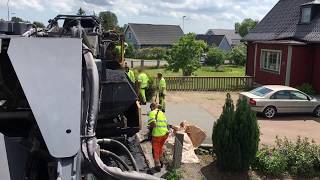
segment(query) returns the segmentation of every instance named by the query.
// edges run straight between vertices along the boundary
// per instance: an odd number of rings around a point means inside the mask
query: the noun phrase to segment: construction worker
[[[125,62],[125,66],[124,66],[126,74],[127,74],[131,82],[134,84],[135,82],[136,81],[134,72],[128,67],[127,62]]]
[[[145,105],[146,105],[146,90],[148,87],[149,78],[148,77],[146,74],[146,73],[143,72],[143,68],[139,68],[138,72],[139,74],[138,76],[139,88],[141,100],[140,98],[140,104]]]
[[[158,88],[157,86],[158,93],[159,103],[163,112],[165,112],[165,103],[166,87],[166,82],[162,74],[163,73],[159,73],[157,74],[158,84]]]
[[[156,103],[151,103],[150,106],[151,111],[149,114],[148,124],[150,131],[151,129],[152,141],[151,139],[153,156],[156,171],[159,172],[161,171],[162,164],[160,161],[161,156],[162,158],[163,150],[163,146],[169,134],[168,125],[165,114],[159,109],[158,108]]]

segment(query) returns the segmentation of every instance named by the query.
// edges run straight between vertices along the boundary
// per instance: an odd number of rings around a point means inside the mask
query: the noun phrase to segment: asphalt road
[[[185,120],[203,129],[207,134],[207,138],[204,143],[211,143],[211,137],[213,124],[220,116],[224,102],[226,93],[222,92],[168,92],[166,103],[167,109],[166,113],[169,124],[178,125]],[[271,120],[258,116],[258,121],[260,128],[261,135],[260,138],[260,144],[266,144],[271,145],[275,143],[275,137],[286,137],[291,140],[295,140],[297,136],[306,137],[313,140],[320,145],[320,119],[307,114],[302,115],[281,115]],[[235,103],[239,93],[232,93],[233,99]],[[146,112],[148,106],[143,106],[143,112]],[[148,118],[144,115],[144,121]]]

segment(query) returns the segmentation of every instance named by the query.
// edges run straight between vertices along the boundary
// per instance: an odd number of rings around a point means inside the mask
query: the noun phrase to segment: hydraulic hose
[[[138,168],[135,160],[133,156],[126,146],[124,145],[120,142],[116,140],[110,139],[98,139],[97,142],[98,144],[102,143],[103,144],[115,144],[123,149],[129,157],[129,158],[132,163],[134,170],[138,172],[139,170],[139,168]]]
[[[146,174],[141,173],[134,171],[127,171],[123,172],[120,168],[106,166],[100,158],[96,151],[98,149],[98,145],[96,141],[95,133],[99,104],[99,76],[97,68],[92,54],[90,50],[87,46],[83,45],[83,55],[85,63],[84,83],[83,85],[84,87],[83,120],[81,130],[83,139],[82,142],[82,151],[84,156],[92,169],[94,174],[100,179],[109,179],[112,177],[117,179],[136,180],[148,180],[159,179],[159,178]]]
[[[113,158],[115,161],[120,163],[126,170],[127,171],[131,170],[130,169],[128,165],[118,156],[114,153],[103,149],[100,149],[100,153],[102,153]]]

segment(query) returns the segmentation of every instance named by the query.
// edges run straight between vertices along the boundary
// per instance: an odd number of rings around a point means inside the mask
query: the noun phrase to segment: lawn
[[[229,65],[225,65],[225,66],[215,69],[214,67],[210,67],[206,66],[202,67],[195,72],[194,71],[193,76],[244,76],[245,74],[245,67],[239,66]],[[159,72],[161,72],[165,75],[163,76],[182,76],[182,72],[181,70],[178,72],[174,72],[164,69],[166,68],[155,69],[151,68],[153,69],[145,69],[146,73],[152,76],[157,76],[155,75]]]

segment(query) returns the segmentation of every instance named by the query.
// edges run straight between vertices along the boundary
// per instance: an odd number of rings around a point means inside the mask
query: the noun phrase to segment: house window
[[[311,19],[311,7],[304,7],[303,9],[302,7],[301,16],[301,23],[310,23]]]
[[[261,54],[260,67],[261,69],[274,72],[276,73],[280,73],[281,57],[281,51],[277,50],[261,50]]]
[[[128,39],[131,39],[132,37],[132,33],[130,31],[128,34]]]

